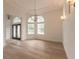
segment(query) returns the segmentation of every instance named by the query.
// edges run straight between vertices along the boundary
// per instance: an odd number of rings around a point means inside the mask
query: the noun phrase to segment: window
[[[44,18],[41,16],[37,16],[37,34],[44,34]]]
[[[28,24],[28,34],[34,34],[34,24]]]
[[[44,18],[41,16],[36,16],[36,18],[35,20],[35,16],[33,16],[29,18],[28,21],[28,34],[44,34]]]
[[[30,19],[29,17],[28,24],[28,34],[34,34],[34,17],[33,15]]]
[[[40,24],[36,25],[39,27],[37,27],[38,31],[37,29],[37,34],[44,34],[44,24]]]
[[[21,24],[21,18],[19,17],[15,17],[13,20],[13,24]]]

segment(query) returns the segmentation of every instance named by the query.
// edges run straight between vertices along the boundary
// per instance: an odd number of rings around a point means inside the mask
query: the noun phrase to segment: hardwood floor
[[[39,40],[28,40],[26,41],[16,41],[8,42],[7,46],[4,47],[4,53],[3,51],[4,55],[3,58],[6,59],[67,59],[64,49],[61,43],[50,42]]]

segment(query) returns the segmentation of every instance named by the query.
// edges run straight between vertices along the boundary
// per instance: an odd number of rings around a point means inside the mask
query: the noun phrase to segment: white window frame
[[[39,22],[35,21],[32,23],[32,22],[28,22],[28,24],[26,25],[33,24],[34,24],[34,34],[30,34],[28,33],[30,32],[26,32],[30,35],[35,35],[35,34],[40,35],[44,35],[45,33],[45,21],[43,15],[42,17],[44,21],[43,22]],[[38,24],[44,24],[44,33],[38,33]],[[32,16],[30,17],[28,18],[30,18],[34,17]],[[29,30],[28,27],[27,29]],[[29,21],[29,19],[27,20]],[[38,16],[37,15],[37,17],[38,17]]]

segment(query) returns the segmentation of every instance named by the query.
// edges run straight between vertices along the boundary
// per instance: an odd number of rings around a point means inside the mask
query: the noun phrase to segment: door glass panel
[[[13,37],[16,37],[16,26],[13,26]]]
[[[34,34],[34,24],[28,24],[28,34]]]
[[[44,34],[44,24],[38,24],[37,27],[37,34]]]
[[[20,25],[18,25],[17,28],[17,38],[20,38]]]

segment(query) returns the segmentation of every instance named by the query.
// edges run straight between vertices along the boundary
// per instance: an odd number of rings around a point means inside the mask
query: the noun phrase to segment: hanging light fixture
[[[34,0],[34,21],[37,21],[37,13],[36,4],[36,0]]]
[[[70,6],[75,6],[75,0],[67,0],[67,4],[68,2]]]
[[[71,7],[75,7],[75,0],[67,0],[67,1],[69,8],[69,14],[71,10]]]

